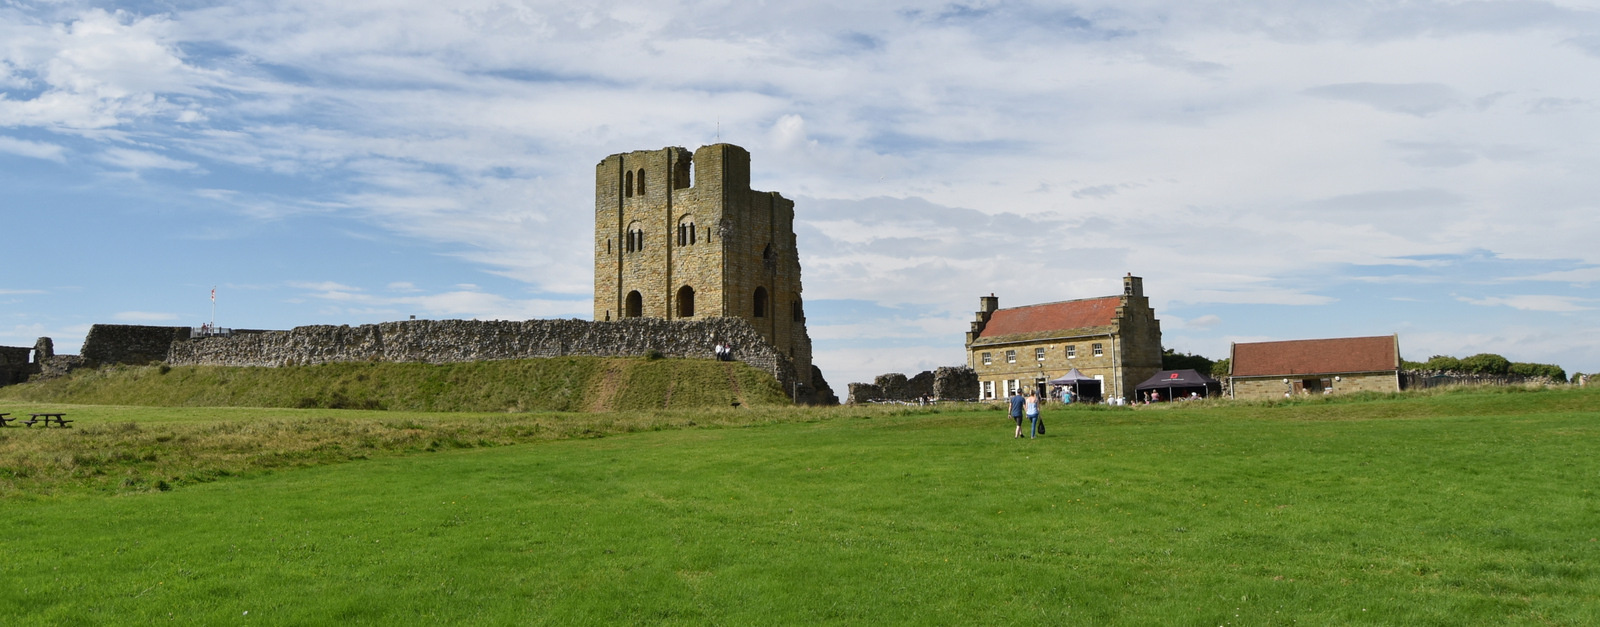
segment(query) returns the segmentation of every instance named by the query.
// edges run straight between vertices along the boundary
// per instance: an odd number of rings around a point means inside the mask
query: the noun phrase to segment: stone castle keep
[[[732,144],[713,144],[691,152],[679,147],[610,155],[596,165],[594,320],[603,321],[646,317],[670,320],[698,320],[723,317],[744,319],[772,345],[792,360],[801,386],[813,387],[811,344],[805,325],[799,261],[794,230],[794,203],[777,193],[750,189],[750,153]]]

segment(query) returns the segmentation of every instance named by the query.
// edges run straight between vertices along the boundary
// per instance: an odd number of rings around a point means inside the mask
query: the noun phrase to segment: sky
[[[1129,0],[1070,2],[897,2],[353,0],[103,2],[0,0],[0,345],[30,346],[43,335],[71,354],[95,322],[273,329],[420,318],[530,319],[592,317],[593,165],[614,152],[731,142],[752,152],[752,187],[793,198],[814,361],[832,386],[964,363],[963,336],[982,296],[994,293],[1003,307],[1118,294],[1124,274],[1142,276],[1168,348],[1222,359],[1233,342],[1398,334],[1405,359],[1487,352],[1588,373],[1600,368],[1600,2],[1530,1]]]

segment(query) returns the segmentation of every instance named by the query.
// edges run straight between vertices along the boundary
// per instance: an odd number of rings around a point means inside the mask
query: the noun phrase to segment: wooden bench
[[[64,413],[34,413],[30,415],[30,420],[21,422],[31,427],[34,424],[42,421],[45,427],[50,427],[52,420],[59,426],[65,428],[70,428],[67,423],[73,422],[73,420],[64,419]]]

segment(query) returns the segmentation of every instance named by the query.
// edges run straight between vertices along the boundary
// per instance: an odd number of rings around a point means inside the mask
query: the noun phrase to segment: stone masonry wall
[[[941,400],[975,400],[978,396],[978,378],[976,373],[973,369],[963,366],[956,367],[941,367],[934,370],[933,393],[934,398]]]
[[[30,376],[38,371],[36,364],[30,362],[30,355],[34,349],[23,347],[0,347],[0,386],[26,382]]]
[[[176,342],[190,339],[190,327],[172,327],[133,325],[116,325],[96,324],[91,327],[80,350],[80,356],[91,365],[112,364],[143,364],[167,359],[169,348]]]
[[[649,317],[616,321],[548,320],[511,321],[435,320],[402,321],[356,326],[305,326],[291,330],[172,341],[165,360],[172,365],[259,366],[267,367],[362,361],[447,363],[569,356],[639,357],[653,351],[668,357],[713,359],[717,342],[733,345],[735,359],[771,373],[788,393],[795,391],[795,364],[746,322],[736,318],[672,321]],[[809,390],[802,388],[800,402],[813,402]]]
[[[1240,399],[1270,400],[1285,398],[1285,392],[1292,391],[1292,384],[1284,384],[1282,375],[1271,377],[1232,377],[1230,381],[1233,398]],[[1392,372],[1342,374],[1339,381],[1332,383],[1330,394],[1338,394],[1367,391],[1376,392],[1397,392],[1400,388],[1397,373]],[[1290,375],[1291,382],[1298,378],[1331,378],[1332,375]]]
[[[876,377],[873,383],[849,383],[847,402],[852,404],[876,401],[914,401],[924,397],[936,400],[972,400],[977,398],[978,380],[976,373],[971,368],[964,367],[941,367],[933,371],[924,371],[909,379],[902,373],[890,373]]]

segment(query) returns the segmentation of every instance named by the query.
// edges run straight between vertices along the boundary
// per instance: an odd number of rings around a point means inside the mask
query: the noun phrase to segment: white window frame
[[[1041,362],[1045,360],[1046,356],[1046,349],[1042,347],[1037,347],[1035,350],[1035,356],[1036,360]]]
[[[1016,363],[1016,349],[1010,349],[1006,351],[1006,363],[1010,363],[1012,364]]]
[[[1097,357],[1101,357],[1104,355],[1103,346],[1101,343],[1093,343],[1092,348],[1093,356]]]
[[[1065,351],[1065,355],[1067,359],[1076,359],[1076,345],[1067,345]]]
[[[981,364],[987,366],[992,364],[992,354],[989,352],[983,352],[981,355]]]
[[[991,400],[995,398],[995,381],[983,381],[983,388],[981,391],[981,398]]]

